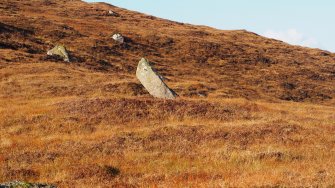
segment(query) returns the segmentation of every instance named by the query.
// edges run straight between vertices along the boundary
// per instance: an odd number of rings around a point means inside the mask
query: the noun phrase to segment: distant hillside
[[[66,1],[38,0],[26,1],[4,0],[0,2],[0,37],[1,67],[5,67],[15,62],[27,64],[33,69],[36,63],[44,63],[46,67],[51,62],[63,62],[46,56],[46,51],[57,44],[64,44],[70,51],[74,65],[98,71],[112,72],[116,78],[121,75],[129,77],[128,87],[132,86],[136,81],[134,74],[137,63],[141,57],[145,57],[154,62],[156,67],[168,80],[168,84],[182,96],[195,96],[199,94],[214,98],[234,98],[261,99],[273,101],[284,100],[300,102],[304,101],[322,103],[334,102],[335,92],[335,54],[321,50],[292,46],[280,41],[265,38],[253,33],[242,30],[228,31],[174,22],[126,10],[103,3],[87,3],[77,0]],[[121,45],[114,42],[111,36],[115,33],[122,33],[126,38],[126,43]],[[112,10],[117,13],[119,17],[107,16],[107,10]]]

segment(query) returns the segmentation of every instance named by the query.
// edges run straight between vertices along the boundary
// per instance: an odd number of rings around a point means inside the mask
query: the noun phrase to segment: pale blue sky
[[[206,0],[114,0],[86,0],[90,2],[99,2],[103,1],[120,7],[145,13],[159,17],[181,22],[211,26],[220,29],[228,30],[233,29],[245,29],[266,36],[283,40],[288,43],[320,48],[335,52],[335,0]]]

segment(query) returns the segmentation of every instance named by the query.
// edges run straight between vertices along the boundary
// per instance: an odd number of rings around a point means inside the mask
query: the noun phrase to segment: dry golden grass
[[[104,90],[104,85],[111,83],[109,73],[97,73],[91,70],[70,68],[65,64],[48,64],[48,71],[43,73],[45,64],[34,64],[34,70],[30,64],[16,64],[1,70],[1,74],[7,74],[7,81],[1,82],[0,120],[1,133],[0,158],[0,181],[19,180],[54,183],[61,187],[157,187],[219,187],[282,186],[334,186],[335,169],[334,144],[335,107],[314,104],[286,102],[272,103],[242,99],[192,98],[183,97],[173,101],[168,101],[153,99],[148,95],[136,96],[127,96],[111,95],[109,90]],[[17,88],[21,92],[5,92]],[[50,92],[50,88],[57,88],[55,93]],[[58,71],[66,67],[69,72]],[[123,80],[113,80],[122,84]],[[77,77],[78,72],[83,75]],[[35,76],[29,71],[34,71]]]
[[[321,50],[290,46],[279,41],[267,39],[245,31],[221,31],[206,27],[177,23],[152,17],[103,4],[89,4],[78,1],[48,1],[36,0],[26,1],[2,0],[0,7],[0,182],[15,180],[52,183],[62,187],[335,187],[335,100],[334,67],[335,55]],[[151,98],[135,78],[135,69],[140,56],[145,56],[154,61],[158,71],[168,78],[167,82],[181,97],[173,101],[167,101]],[[73,63],[67,65],[56,58],[46,57],[45,51],[57,43],[64,43],[72,53]],[[120,32],[127,37],[126,45],[117,45],[109,38],[113,32]],[[108,17],[103,14],[110,8],[119,13],[121,17]]]

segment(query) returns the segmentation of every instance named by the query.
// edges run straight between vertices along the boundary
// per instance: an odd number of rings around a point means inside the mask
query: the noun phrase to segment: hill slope
[[[140,57],[146,57],[156,63],[156,68],[169,79],[169,83],[181,96],[191,96],[200,93],[216,98],[232,98],[241,97],[250,99],[283,100],[321,102],[333,99],[335,90],[334,82],[335,78],[335,55],[324,51],[288,45],[282,42],[265,38],[246,31],[225,31],[173,22],[125,10],[105,4],[90,4],[79,1],[32,1],[26,2],[5,0],[1,2],[1,39],[2,67],[13,62],[28,63],[45,63],[53,60],[46,56],[46,51],[56,44],[64,44],[70,51],[75,65],[97,70],[118,73],[134,79],[127,83],[131,85],[137,81],[134,77],[134,72]],[[127,37],[127,42],[123,45],[116,44],[110,37],[117,32]],[[111,9],[118,13],[119,17],[106,16],[107,11]]]
[[[127,187],[151,186],[176,187],[194,186],[207,187],[232,186],[244,187],[257,186],[334,186],[335,170],[334,143],[335,107],[335,54],[321,50],[289,45],[280,41],[265,38],[247,31],[225,31],[203,26],[198,26],[174,22],[100,3],[87,3],[77,0],[1,0],[0,5],[0,132],[0,182],[15,180],[45,182],[52,183],[62,187],[122,186]],[[140,84],[135,75],[136,66],[142,56],[154,62],[154,66],[167,80],[168,85],[181,96],[175,101],[158,100],[151,97]],[[64,63],[61,59],[46,56],[46,52],[57,44],[63,44],[69,49],[72,63]],[[121,33],[127,38],[124,44],[116,44],[111,37],[114,33]],[[108,9],[116,12],[120,16],[107,16]]]

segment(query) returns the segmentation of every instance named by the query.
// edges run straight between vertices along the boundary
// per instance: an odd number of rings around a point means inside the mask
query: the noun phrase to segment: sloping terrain
[[[130,11],[102,3],[87,3],[77,0],[1,0],[0,8],[0,183],[15,180],[50,183],[63,187],[146,187],[150,186],[175,187],[203,187],[298,186],[335,186],[335,137],[335,54],[325,51],[289,45],[280,41],[265,38],[245,30],[228,31],[174,22]],[[181,96],[177,100],[167,101],[152,98],[135,77],[137,62],[143,57],[147,57],[166,79],[167,84]],[[57,44],[63,44],[69,51],[71,63],[66,63],[60,58],[47,56],[46,52]],[[126,37],[125,44],[117,44],[110,36],[118,32]],[[113,10],[119,16],[108,16],[108,10]]]
[[[335,77],[334,66],[335,55],[324,51],[292,46],[279,41],[268,39],[246,31],[223,31],[210,28],[177,23],[129,11],[104,4],[89,4],[79,1],[13,1],[3,0],[1,4],[1,61],[7,64],[15,62],[26,63],[44,63],[55,61],[46,56],[46,51],[57,44],[63,44],[71,51],[73,64],[94,70],[117,73],[117,77],[122,74],[133,78],[135,69],[140,58],[144,56],[155,63],[157,69],[170,80],[170,84],[181,96],[190,96],[202,93],[211,97],[224,98],[230,98],[241,97],[251,99],[285,100],[321,102],[331,100],[335,94],[334,81]],[[123,34],[127,39],[125,44],[120,45],[111,40],[111,35],[118,32]],[[120,17],[105,16],[109,8],[118,13]],[[134,81],[127,84],[138,83]]]

